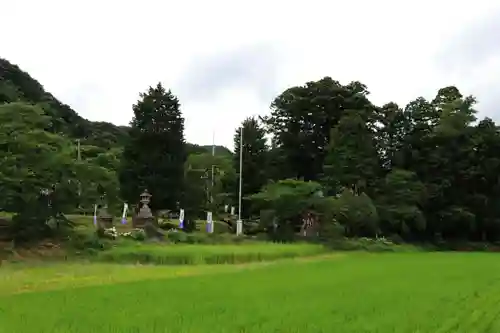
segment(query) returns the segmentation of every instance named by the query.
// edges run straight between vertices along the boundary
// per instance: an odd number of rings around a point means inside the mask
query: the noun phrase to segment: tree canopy
[[[249,118],[243,121],[243,177],[244,217],[249,220],[260,219],[261,226],[297,232],[303,228],[302,219],[314,213],[323,226],[334,226],[346,236],[378,236],[397,237],[410,241],[467,240],[478,241],[500,241],[500,132],[496,123],[490,118],[479,119],[474,96],[464,96],[456,86],[443,87],[433,96],[419,97],[402,106],[390,101],[380,106],[371,103],[368,87],[358,81],[342,84],[329,76],[284,90],[270,104],[270,114],[261,118]],[[207,212],[223,213],[226,205],[237,207],[240,145],[239,127],[235,128],[234,153],[219,145],[212,157],[212,146],[189,145],[184,139],[184,122],[178,98],[160,84],[149,88],[132,107],[134,114],[130,126],[88,121],[44,90],[41,84],[10,62],[0,58],[0,185],[4,194],[0,200],[0,209],[21,214],[27,203],[39,200],[41,192],[54,187],[61,193],[78,193],[74,196],[68,194],[62,209],[69,212],[90,210],[104,193],[111,206],[124,202],[137,203],[139,193],[146,188],[153,194],[153,208],[175,210],[182,206],[199,218]]]

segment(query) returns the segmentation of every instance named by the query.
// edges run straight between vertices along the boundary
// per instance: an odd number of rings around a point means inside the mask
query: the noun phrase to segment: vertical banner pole
[[[94,205],[94,209],[93,222],[96,227],[97,225],[97,204]]]
[[[182,229],[184,228],[184,218],[185,214],[184,209],[180,209],[179,216],[179,228]]]
[[[123,211],[122,216],[122,224],[126,224],[127,223],[126,216],[128,208],[128,204],[126,203],[124,203]]]

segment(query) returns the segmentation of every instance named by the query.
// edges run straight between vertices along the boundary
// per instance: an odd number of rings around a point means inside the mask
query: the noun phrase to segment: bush
[[[186,243],[191,244],[211,244],[212,242],[212,240],[209,234],[205,233],[201,233],[199,232],[197,233],[193,233],[187,234]]]
[[[307,213],[317,213],[313,215],[323,215],[324,212],[319,211],[319,207],[323,208],[322,202],[326,200],[323,198],[320,184],[313,182],[308,182],[292,179],[285,179],[275,183],[271,183],[266,186],[258,193],[250,196],[254,206],[261,209],[261,215],[260,228],[254,231],[257,233],[261,230],[267,230],[274,238],[285,241],[293,239],[293,235],[301,229],[303,216]]]
[[[441,241],[433,244],[435,250],[440,251],[458,251],[463,252],[461,251],[468,252],[485,252],[489,251],[494,252],[498,252],[500,248],[498,244],[494,244],[482,242],[456,241]]]
[[[119,235],[121,236],[130,239],[138,241],[143,241],[146,239],[146,235],[144,230],[139,228],[136,228],[131,231],[132,232],[126,232]]]
[[[387,238],[393,242],[393,243],[398,244],[403,244],[405,243],[403,238],[398,234],[394,234],[390,236]]]
[[[364,193],[357,195],[348,190],[344,190],[338,198],[334,200],[334,216],[335,220],[345,227],[347,237],[348,236],[367,236],[371,237],[375,236],[378,230],[378,224],[379,218],[376,208],[371,199]]]
[[[227,234],[213,234],[208,237],[213,239],[214,243],[219,244],[237,244],[250,241],[253,238],[245,236],[242,235],[238,236],[234,234],[230,234],[226,233]]]
[[[380,252],[396,252],[417,251],[421,249],[412,245],[398,245],[387,239],[383,238],[374,239],[370,238],[363,237],[361,238],[346,238],[333,241],[327,244],[334,250],[349,251],[357,251]]]
[[[167,240],[174,243],[186,243],[188,237],[186,233],[181,231],[174,230],[172,231],[168,231],[166,234]]]
[[[345,227],[339,223],[338,224],[335,220],[330,222],[329,221],[325,221],[321,226],[320,235],[320,239],[332,241],[333,240],[343,239],[345,236]]]
[[[161,218],[159,219],[158,220],[158,225],[160,229],[167,230],[176,229],[178,226],[178,220],[177,222],[172,220]]]
[[[169,231],[167,234],[167,238],[170,242],[174,243],[195,244],[231,244],[245,242],[250,238],[243,236],[236,236],[235,234],[223,233],[213,233],[211,234],[203,232],[187,233],[180,231]]]
[[[221,221],[216,220],[215,222],[214,220],[214,233],[219,234],[224,234],[231,233],[232,231],[230,226],[227,222]]]
[[[89,234],[76,234],[76,233],[69,238],[69,245],[73,248],[79,251],[83,251],[89,253],[93,253],[111,248],[111,243],[101,238],[95,233]]]
[[[105,228],[100,228],[96,230],[96,235],[100,238],[112,240],[116,239],[118,237],[118,233],[115,227],[111,227],[113,228],[103,229]]]

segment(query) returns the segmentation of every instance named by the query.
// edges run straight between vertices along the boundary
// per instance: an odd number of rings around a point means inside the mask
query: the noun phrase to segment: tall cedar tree
[[[243,199],[252,194],[259,192],[268,181],[267,174],[267,165],[268,149],[265,136],[265,131],[256,118],[247,118],[242,122],[243,132],[243,149],[242,160],[243,158],[242,171],[243,176],[242,179],[242,213],[245,218],[253,213],[249,200]],[[240,129],[237,129],[234,138],[234,148],[233,163],[237,176],[239,180],[240,160]],[[238,185],[235,188],[236,199],[238,192]]]
[[[365,122],[357,112],[352,111],[342,117],[338,124],[332,131],[330,143],[325,161],[324,172],[324,184],[329,194],[334,195],[341,193],[344,188],[354,189],[360,192],[365,192],[372,194],[377,178],[380,173],[380,162],[374,142],[373,135]]]
[[[152,195],[151,209],[177,209],[182,198],[184,178],[184,164],[186,159],[184,135],[184,119],[181,114],[179,101],[170,90],[166,91],[159,82],[156,87],[150,87],[147,92],[140,95],[141,99],[133,106],[134,116],[131,122],[130,139],[124,149],[119,177],[121,186],[122,198],[130,203],[137,203],[140,194],[146,187]]]

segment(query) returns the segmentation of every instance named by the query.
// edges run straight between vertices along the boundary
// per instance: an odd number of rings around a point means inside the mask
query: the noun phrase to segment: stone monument
[[[108,207],[107,202],[105,197],[106,195],[105,194],[101,196],[101,207],[98,211],[97,218],[98,229],[108,229],[113,227],[113,217],[108,211]]]

